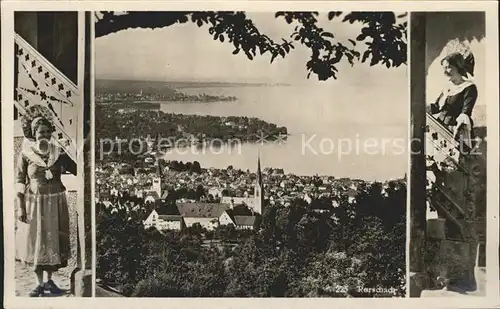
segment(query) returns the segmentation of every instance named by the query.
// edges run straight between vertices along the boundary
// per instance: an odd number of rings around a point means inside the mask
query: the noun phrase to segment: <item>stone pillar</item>
[[[442,218],[436,218],[432,219],[428,219],[427,222],[427,239],[444,240],[445,238],[445,224],[446,220]]]
[[[442,288],[448,285],[448,271],[446,261],[443,261],[446,251],[445,242],[446,235],[445,231],[446,221],[444,218],[436,218],[427,220],[427,230],[426,247],[425,258],[426,270],[430,275],[427,288]],[[438,282],[438,277],[442,280]]]
[[[410,15],[411,47],[411,73],[410,77],[411,89],[411,154],[410,189],[410,271],[410,297],[419,297],[426,284],[424,256],[425,249],[426,219],[426,170],[424,134],[425,130],[426,114],[425,106],[426,94],[426,70],[425,66],[426,52],[425,44],[426,40],[426,35],[425,31],[426,19],[425,13],[413,12]]]

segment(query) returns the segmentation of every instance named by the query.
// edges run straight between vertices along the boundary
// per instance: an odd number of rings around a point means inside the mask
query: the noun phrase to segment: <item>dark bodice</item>
[[[476,85],[470,85],[460,92],[454,95],[447,97],[444,105],[440,109],[439,102],[443,94],[440,95],[436,101],[436,102],[430,105],[428,111],[432,114],[439,114],[437,118],[442,123],[446,126],[456,126],[458,116],[463,113],[471,117],[473,108],[476,102],[478,94]]]

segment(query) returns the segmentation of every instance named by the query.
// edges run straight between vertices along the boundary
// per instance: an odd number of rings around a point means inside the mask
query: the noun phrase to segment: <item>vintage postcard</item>
[[[500,306],[498,157],[498,5],[492,1],[378,1],[214,1],[182,2],[133,1],[37,2],[5,1],[2,5],[2,181],[3,189],[5,258],[4,299],[7,308],[129,307],[216,308],[388,307],[471,308]]]

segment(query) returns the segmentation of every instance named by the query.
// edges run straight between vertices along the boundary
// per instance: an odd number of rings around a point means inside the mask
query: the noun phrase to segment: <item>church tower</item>
[[[255,201],[254,206],[254,211],[262,215],[263,214],[264,198],[264,188],[261,169],[260,159],[260,155],[258,156],[257,177],[254,186],[254,197]]]
[[[162,194],[161,183],[161,177],[154,177],[152,180],[152,185],[151,190],[156,192],[157,193],[159,198],[161,198]]]

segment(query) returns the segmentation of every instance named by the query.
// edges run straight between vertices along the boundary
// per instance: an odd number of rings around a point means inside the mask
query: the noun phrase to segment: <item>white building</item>
[[[177,205],[177,208],[184,221],[185,227],[190,227],[197,223],[207,230],[213,230],[219,226],[219,220],[223,213],[228,210],[230,206],[226,204],[214,203],[182,203]]]
[[[180,215],[175,215],[169,214],[166,210],[168,209],[159,209],[157,210],[153,210],[149,216],[143,222],[145,228],[149,228],[153,227],[160,231],[169,230],[181,230],[183,223],[183,219]]]

